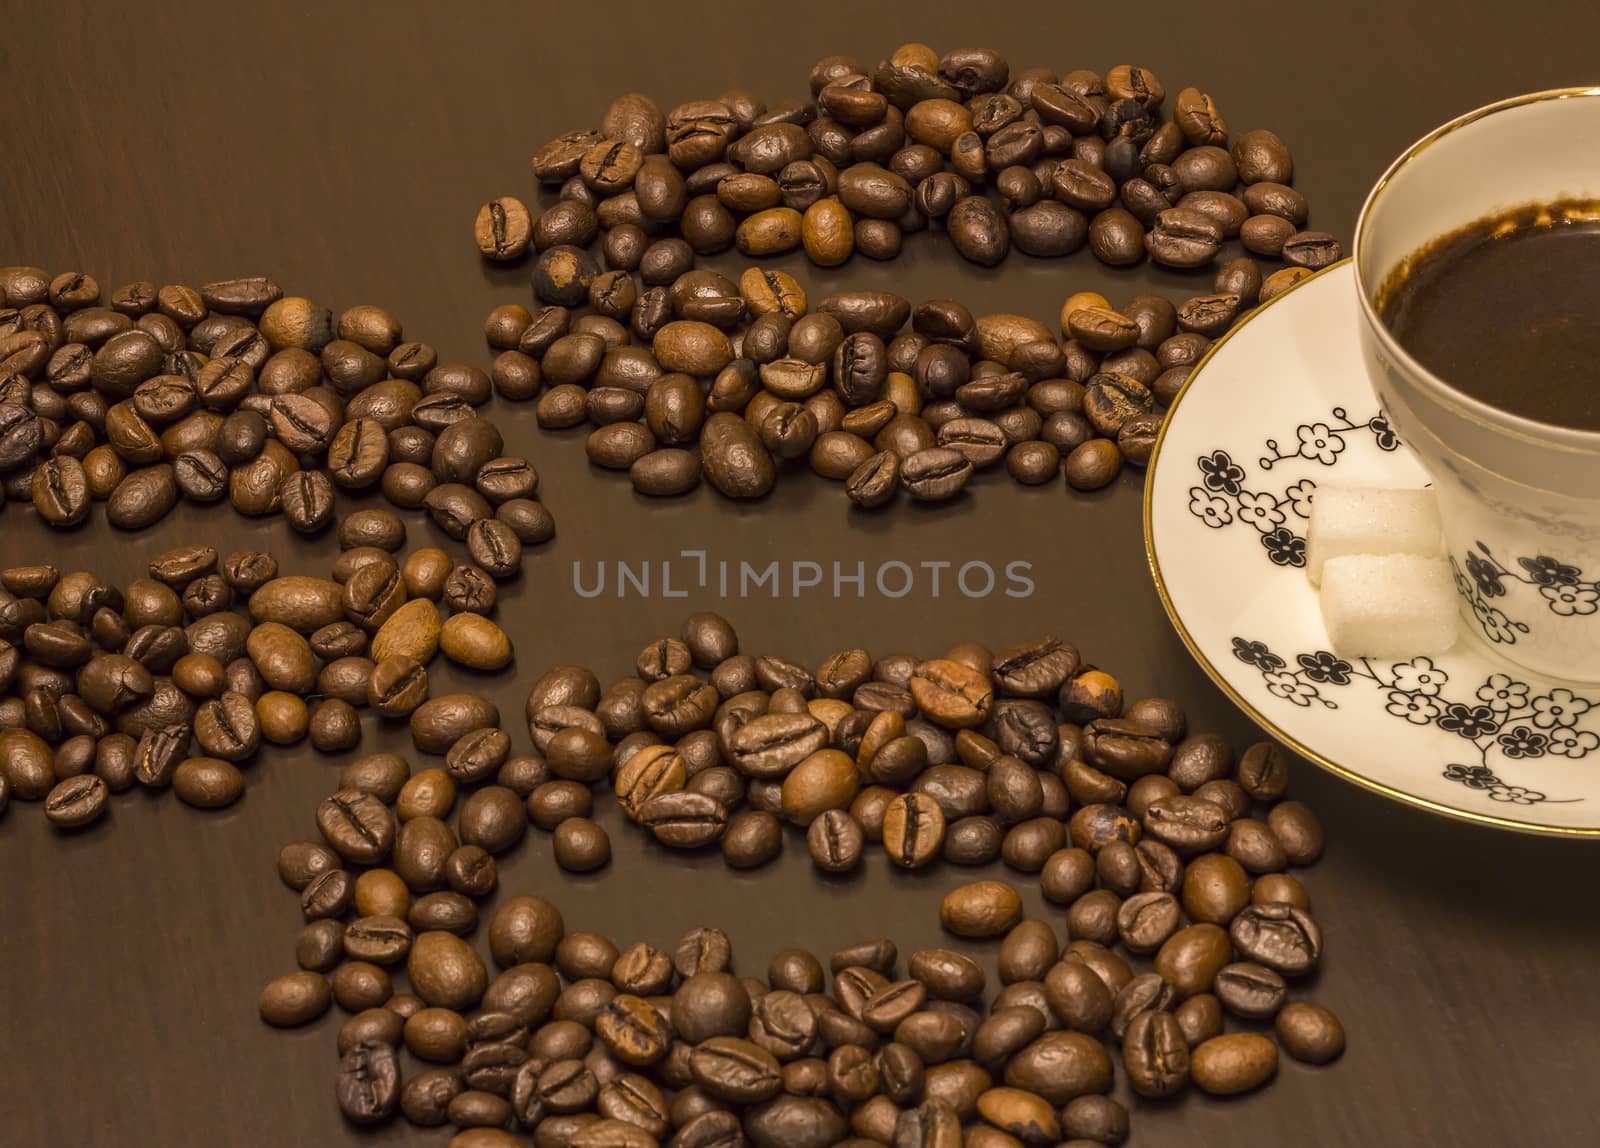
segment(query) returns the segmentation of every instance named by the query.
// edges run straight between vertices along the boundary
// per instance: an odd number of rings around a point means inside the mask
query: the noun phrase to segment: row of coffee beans
[[[1260,746],[1245,757],[1252,774],[1242,787],[1231,747],[1216,734],[1189,732],[1183,709],[1168,698],[1125,701],[1117,679],[1084,661],[1070,644],[1048,637],[995,652],[968,642],[933,660],[850,649],[831,655],[813,668],[783,657],[742,652],[735,629],[718,614],[691,615],[678,637],[657,638],[639,652],[633,673],[604,688],[592,671],[571,665],[553,668],[533,684],[525,707],[534,743],[552,777],[526,793],[530,816],[538,825],[559,825],[561,813],[591,808],[585,788],[608,779],[624,815],[669,849],[720,848],[728,865],[746,870],[772,862],[783,850],[785,823],[803,832],[814,863],[830,873],[854,871],[870,846],[880,845],[898,868],[919,869],[939,861],[976,866],[999,860],[1018,872],[1045,874],[1056,887],[1062,849],[1100,851],[1110,833],[1139,842],[1141,816],[1202,816],[1218,848],[1235,838],[1241,852],[1260,842],[1261,853],[1244,860],[1288,862],[1265,823],[1250,818],[1252,799],[1273,801],[1282,794],[1282,758]],[[1165,844],[1189,826],[1155,830],[1145,850],[1174,874],[1183,868]],[[1315,859],[1310,846],[1291,854],[1300,864]],[[512,787],[532,779],[520,764]]]
[[[665,111],[647,94],[625,93],[609,105],[598,128],[569,132],[543,145],[532,158],[533,175],[543,184],[560,187],[559,200],[536,218],[519,198],[504,195],[481,206],[473,226],[477,247],[490,260],[514,260],[533,250],[557,254],[570,273],[594,272],[581,250],[597,237],[641,249],[661,235],[688,259],[733,248],[758,259],[800,248],[817,266],[836,267],[857,251],[871,259],[894,259],[906,233],[941,227],[960,256],[987,267],[1002,262],[1012,247],[1033,256],[1065,256],[1087,246],[1101,262],[1120,268],[1147,259],[1175,269],[1205,266],[1234,237],[1253,253],[1316,269],[1341,256],[1333,235],[1305,229],[1309,205],[1291,185],[1295,166],[1288,148],[1273,131],[1253,130],[1233,138],[1213,99],[1192,86],[1177,93],[1168,112],[1165,85],[1146,67],[1119,64],[1107,73],[1032,68],[1013,74],[1006,60],[991,49],[957,49],[941,55],[927,45],[908,42],[872,69],[848,56],[827,56],[811,69],[809,97],[769,105],[748,91],[731,91]]]
[[[1264,280],[1257,262],[1244,255],[1219,267],[1209,292],[1175,304],[1156,294],[1137,294],[1117,309],[1097,293],[1069,297],[1060,315],[1061,335],[1027,316],[1005,313],[977,316],[954,300],[911,301],[890,292],[840,291],[811,304],[802,286],[787,272],[750,268],[737,283],[715,272],[674,266],[671,277],[638,293],[627,270],[596,279],[534,314],[516,303],[495,307],[484,324],[488,343],[499,350],[490,375],[503,397],[536,401],[541,428],[593,425],[585,447],[594,466],[627,473],[636,492],[653,496],[685,495],[705,479],[723,496],[746,500],[769,494],[784,469],[804,469],[841,483],[851,503],[866,510],[890,505],[903,489],[911,499],[934,503],[958,497],[979,471],[1003,468],[1016,482],[1038,486],[1064,475],[1067,487],[1084,492],[1108,486],[1127,462],[1142,467],[1153,451],[1162,415],[1203,353],[1244,312],[1310,272],[1294,267]],[[594,312],[575,317],[572,308],[584,304]]]
[[[278,855],[279,877],[299,894],[305,922],[295,949],[300,970],[271,980],[258,1001],[262,1019],[275,1026],[303,1025],[341,1006],[335,1098],[348,1121],[371,1126],[400,1115],[418,1126],[457,1126],[452,1148],[576,1145],[768,1146],[1121,1144],[1129,1113],[1109,1096],[1121,1069],[1136,1095],[1167,1098],[1191,1084],[1217,1096],[1252,1091],[1275,1075],[1280,1049],[1305,1063],[1324,1064],[1343,1052],[1344,1030],[1331,1011],[1289,997],[1289,984],[1317,970],[1323,945],[1304,885],[1284,870],[1320,856],[1323,830],[1308,808],[1287,800],[1283,756],[1264,742],[1235,762],[1218,738],[1188,739],[1183,755],[1151,767],[1142,746],[1162,728],[1181,739],[1182,713],[1169,701],[1140,705],[1146,721],[1104,726],[1141,743],[1128,753],[1058,771],[1101,780],[1061,832],[1068,836],[1037,870],[1047,900],[1067,907],[1065,942],[1048,921],[1024,918],[1020,893],[1002,880],[979,881],[950,890],[939,909],[942,925],[961,938],[999,938],[997,993],[976,960],[952,949],[921,949],[904,962],[887,939],[847,947],[824,964],[801,950],[778,953],[762,975],[735,976],[729,939],[717,929],[694,929],[669,950],[568,931],[559,909],[541,897],[511,896],[487,914],[487,962],[470,941],[498,884],[498,860],[527,833],[522,797],[539,766],[603,755],[578,702],[599,690],[588,672],[563,667],[541,679],[534,731],[545,747],[461,798],[474,779],[451,767],[415,772],[390,755],[357,760],[315,812],[320,839],[289,844]],[[935,729],[971,734],[981,696],[952,659],[911,678]],[[717,801],[687,802],[684,788],[645,799],[678,803],[674,822],[700,834]],[[683,656],[670,642],[644,652],[637,681],[675,682],[662,666]],[[752,659],[752,671],[803,697],[806,691],[792,662]],[[1036,695],[1056,678],[1054,649],[1036,681],[1015,663],[1004,672]],[[646,705],[658,728],[693,706],[676,686],[672,706]],[[1010,768],[1000,753],[979,767],[955,766],[985,776]],[[822,672],[811,679],[826,702],[832,677]],[[838,808],[814,812],[812,826],[835,821]],[[654,744],[643,739],[617,775]],[[740,654],[716,663],[731,678]],[[951,651],[975,661],[975,645]]]
[[[62,829],[88,825],[107,812],[110,795],[134,788],[171,789],[191,807],[231,806],[243,794],[245,767],[264,745],[310,744],[327,754],[351,750],[361,739],[360,709],[369,708],[383,718],[409,720],[414,743],[423,750],[450,744],[462,730],[496,724],[498,713],[482,698],[430,694],[427,666],[439,652],[455,664],[479,671],[500,670],[512,661],[511,640],[492,619],[497,584],[479,565],[455,562],[439,548],[418,549],[400,562],[405,526],[392,511],[370,507],[347,516],[339,526],[343,551],[329,578],[280,575],[277,561],[268,553],[245,551],[221,557],[210,546],[188,546],[164,553],[149,564],[148,575],[119,589],[88,572],[60,573],[48,564],[0,570],[0,814],[11,799],[42,802],[46,819]]]
[[[30,503],[49,525],[65,528],[86,521],[94,502],[104,501],[109,524],[129,530],[151,526],[183,499],[198,503],[230,502],[241,515],[282,515],[297,532],[316,533],[335,523],[337,491],[380,490],[396,507],[426,509],[449,537],[467,540],[480,567],[501,578],[518,568],[522,546],[544,542],[554,533],[551,516],[536,499],[538,474],[525,459],[504,457],[502,434],[475,412],[493,393],[488,374],[465,363],[441,363],[431,345],[404,341],[400,321],[378,306],[355,306],[337,314],[306,298],[287,296],[268,278],[239,279],[193,287],[137,282],[115,289],[103,303],[97,281],[75,271],[52,277],[37,267],[0,267],[0,489],[7,500]]]

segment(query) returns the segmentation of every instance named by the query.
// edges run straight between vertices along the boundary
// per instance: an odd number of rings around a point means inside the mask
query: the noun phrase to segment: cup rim
[[[1414,381],[1434,398],[1488,429],[1538,443],[1582,453],[1600,452],[1600,432],[1562,426],[1511,413],[1463,392],[1427,368],[1399,343],[1379,316],[1365,285],[1365,252],[1373,212],[1382,195],[1397,174],[1439,140],[1490,116],[1535,104],[1577,98],[1600,98],[1600,86],[1574,86],[1527,93],[1492,102],[1464,113],[1432,129],[1407,147],[1386,169],[1369,192],[1359,212],[1354,232],[1352,258],[1359,304],[1363,318],[1386,354],[1403,366]]]

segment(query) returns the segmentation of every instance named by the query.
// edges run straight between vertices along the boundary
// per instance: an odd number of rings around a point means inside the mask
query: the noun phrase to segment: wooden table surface
[[[604,5],[86,4],[8,4],[0,30],[0,261],[93,272],[107,289],[131,278],[190,283],[260,273],[335,307],[378,302],[448,357],[487,364],[480,321],[493,303],[528,300],[525,268],[487,269],[467,241],[476,205],[495,194],[533,195],[527,157],[547,136],[595,122],[610,96],[631,87],[672,103],[742,85],[776,98],[798,94],[814,58],[844,52],[875,62],[903,40],[998,47],[1016,67],[1151,66],[1172,92],[1192,82],[1214,95],[1235,130],[1269,125],[1290,142],[1315,223],[1348,239],[1362,195],[1389,158],[1433,124],[1494,97],[1593,80],[1600,9],[1576,0],[1521,7],[1355,0],[1323,13],[1282,3],[1007,6],[820,4],[685,7]],[[312,806],[332,787],[338,763],[308,750],[263,754],[237,807],[211,817],[133,792],[84,835],[53,834],[36,808],[14,804],[0,822],[0,1148],[444,1144],[445,1135],[396,1125],[369,1135],[344,1126],[332,1099],[334,1017],[291,1035],[266,1030],[254,1015],[259,985],[292,967],[298,907],[273,874],[278,845],[313,833]],[[993,474],[956,507],[859,520],[832,485],[797,478],[762,505],[733,507],[708,493],[658,506],[586,466],[579,434],[541,435],[528,408],[499,408],[509,450],[535,459],[559,530],[505,595],[501,617],[517,643],[517,672],[488,683],[513,728],[532,677],[554,662],[588,661],[608,680],[626,671],[637,648],[696,608],[723,609],[751,649],[815,661],[842,645],[931,653],[964,638],[999,644],[1053,631],[1120,676],[1131,696],[1164,692],[1187,702],[1192,728],[1224,730],[1242,747],[1254,732],[1192,664],[1170,629],[1144,571],[1137,475],[1102,498],[1020,488]],[[1287,1063],[1273,1087],[1247,1099],[1136,1107],[1134,1143],[1141,1146],[1582,1145],[1600,1142],[1593,1083],[1600,1074],[1596,845],[1513,836],[1405,809],[1301,763],[1293,790],[1322,813],[1332,845],[1307,878],[1329,953],[1310,994],[1341,1013],[1351,1037],[1347,1056],[1327,1070]],[[697,923],[724,926],[747,970],[784,945],[832,946],[887,933],[906,951],[938,942],[937,897],[972,874],[945,865],[915,876],[889,872],[879,852],[854,880],[821,882],[794,837],[781,864],[751,875],[649,848],[602,800],[617,859],[599,876],[563,876],[538,833],[504,866],[502,889],[551,896],[574,926],[664,944]],[[574,562],[669,559],[687,548],[738,561],[1028,560],[1038,589],[1028,600],[915,594],[901,600],[580,598],[571,586]],[[1089,256],[976,270],[929,236],[913,236],[901,261],[823,271],[782,259],[815,294],[848,283],[962,298],[976,310],[1017,310],[1051,323],[1071,290],[1193,292],[1180,275],[1103,270]],[[219,511],[181,512],[145,535],[112,538],[104,526],[59,536],[17,506],[0,513],[0,566],[46,559],[125,581],[162,548],[195,540],[274,549],[290,572],[326,571],[335,547]],[[1030,909],[1063,924],[1025,882]],[[412,518],[412,543],[435,536]]]

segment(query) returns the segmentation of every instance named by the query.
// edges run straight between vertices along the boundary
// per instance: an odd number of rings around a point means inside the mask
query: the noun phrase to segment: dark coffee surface
[[[527,159],[548,136],[596,121],[615,93],[634,87],[670,105],[742,85],[777,97],[795,93],[817,57],[846,51],[875,62],[905,40],[996,48],[1020,68],[1146,64],[1174,91],[1191,82],[1211,92],[1237,131],[1270,126],[1295,149],[1297,185],[1316,206],[1312,225],[1347,239],[1369,183],[1411,139],[1465,109],[1518,92],[1592,81],[1600,14],[1585,0],[1551,0],[1535,20],[1504,20],[1503,7],[1467,0],[1441,53],[1435,0],[1353,0],[1334,18],[1288,19],[1277,1],[1204,6],[802,4],[689,11],[654,5],[93,5],[9,4],[0,49],[10,114],[0,119],[0,260],[90,271],[108,286],[135,278],[192,283],[259,273],[330,305],[383,304],[447,356],[484,365],[482,317],[496,302],[530,302],[526,269],[483,266],[469,244],[472,216],[487,194],[534,195]],[[255,1015],[261,985],[294,967],[299,904],[273,872],[280,845],[316,834],[312,814],[345,762],[302,747],[261,757],[237,806],[212,816],[138,793],[117,797],[104,820],[75,836],[52,831],[37,807],[11,803],[0,828],[0,1148],[207,1148],[442,1146],[449,1137],[395,1125],[367,1134],[342,1121],[333,1089],[335,1016],[297,1032],[269,1031]],[[1240,749],[1257,735],[1189,659],[1161,611],[1142,554],[1138,474],[1089,499],[983,474],[977,495],[927,513],[853,517],[835,485],[796,480],[760,504],[732,506],[709,490],[660,506],[588,470],[581,433],[541,434],[529,409],[495,405],[509,448],[533,458],[560,530],[503,592],[498,618],[517,642],[516,672],[488,680],[441,669],[439,688],[486,690],[511,720],[537,674],[555,662],[587,662],[607,680],[629,672],[644,634],[673,634],[691,610],[721,609],[748,646],[808,662],[849,645],[936,653],[963,639],[1003,645],[1052,630],[1141,693],[1182,698],[1194,728],[1224,730]],[[1600,921],[1591,910],[1600,847],[1515,836],[1411,810],[1297,762],[1290,792],[1319,811],[1330,836],[1326,858],[1302,874],[1326,937],[1326,965],[1303,994],[1339,1013],[1350,1050],[1328,1069],[1286,1062],[1260,1095],[1137,1106],[1132,1143],[1140,1148],[1582,1145],[1600,1141],[1592,1083],[1600,1074]],[[596,805],[615,845],[613,865],[588,876],[562,875],[549,836],[535,830],[502,870],[502,894],[537,893],[558,902],[570,926],[666,946],[695,924],[726,928],[745,972],[787,944],[819,951],[888,934],[902,950],[947,943],[994,969],[995,945],[950,939],[936,921],[941,896],[990,870],[897,871],[877,848],[854,878],[824,881],[793,834],[779,863],[751,874],[729,873],[719,856],[672,856],[629,827],[606,795]],[[737,561],[941,561],[968,555],[1034,562],[1032,598],[728,598],[691,586],[688,598],[579,598],[570,588],[574,561],[670,559],[686,548]],[[1052,324],[1070,291],[1193,293],[1197,280],[1172,272],[1107,270],[1088,255],[974,270],[934,236],[910,236],[901,260],[820,271],[793,257],[776,261],[818,294],[848,285],[961,298],[976,310],[1014,310]],[[49,531],[24,507],[0,510],[0,566],[48,559],[127,582],[158,552],[184,542],[274,549],[289,574],[327,571],[337,543],[186,505],[145,535]],[[1027,910],[1064,932],[1065,915],[1019,878]],[[409,515],[410,545],[460,546]],[[362,749],[412,750],[369,725]]]
[[[1401,344],[1433,373],[1467,395],[1522,417],[1587,430],[1600,429],[1600,222],[1558,221],[1524,226],[1516,216],[1485,221],[1442,240],[1417,259],[1384,302],[1383,318]]]

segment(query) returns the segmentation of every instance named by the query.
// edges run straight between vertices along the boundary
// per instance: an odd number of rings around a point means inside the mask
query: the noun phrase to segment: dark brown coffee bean
[[[387,857],[395,842],[395,830],[393,816],[383,803],[370,795],[353,790],[343,790],[322,801],[317,810],[318,826],[328,843],[347,860],[365,864],[381,862]]]
[[[1212,294],[1192,297],[1178,306],[1178,323],[1185,331],[1198,333],[1213,338],[1222,334],[1232,325],[1238,313],[1240,299],[1233,295]]]
[[[1123,1060],[1130,1084],[1139,1095],[1153,1097],[1171,1096],[1188,1084],[1191,1070],[1189,1046],[1175,1017],[1164,1011],[1143,1012],[1133,1019],[1123,1041]]]
[[[1308,807],[1297,801],[1284,801],[1273,807],[1267,818],[1268,826],[1281,844],[1285,855],[1290,864],[1300,866],[1312,864],[1320,857],[1325,841],[1324,831],[1319,819]]]
[[[1309,1002],[1295,1001],[1284,1005],[1277,1015],[1274,1027],[1280,1044],[1291,1057],[1309,1064],[1325,1064],[1337,1058],[1345,1050],[1346,1038],[1342,1024],[1332,1012]]]
[[[1183,874],[1182,897],[1185,911],[1192,920],[1225,926],[1249,903],[1251,884],[1245,870],[1230,855],[1208,854],[1193,860]]]
[[[958,200],[950,209],[946,217],[946,231],[958,253],[968,260],[983,266],[994,266],[1004,259],[1010,248],[1010,230],[1003,215],[988,197],[974,195]]]
[[[1304,911],[1287,904],[1270,903],[1248,906],[1235,917],[1229,929],[1229,934],[1241,953],[1255,961],[1287,976],[1299,976],[1311,972],[1320,961],[1322,942],[1321,932],[1315,921]]]
[[[759,867],[776,858],[782,849],[783,835],[782,824],[774,814],[748,809],[734,816],[729,824],[722,843],[724,859],[731,867],[741,869]]]
[[[778,1062],[770,1052],[749,1040],[717,1035],[700,1044],[690,1055],[690,1069],[695,1083],[717,1098],[736,1103],[758,1103],[777,1094],[782,1085]]]
[[[1154,952],[1177,930],[1182,920],[1177,899],[1169,891],[1137,892],[1123,903],[1117,914],[1117,931],[1124,944],[1131,952],[1144,953]]]
[[[664,844],[678,848],[700,848],[719,840],[727,827],[728,817],[727,808],[714,799],[701,794],[682,792],[658,795],[645,802],[639,813],[639,822]]]
[[[1287,867],[1288,861],[1282,844],[1267,824],[1253,818],[1241,818],[1230,824],[1226,855],[1252,874],[1278,873]]]
[[[1155,960],[1155,969],[1171,983],[1182,998],[1210,991],[1217,971],[1232,961],[1233,954],[1228,933],[1217,926],[1208,924],[1195,924],[1179,930],[1162,947]]]
[[[172,788],[181,801],[196,808],[213,809],[225,807],[234,803],[243,795],[244,775],[230,762],[211,757],[188,758],[177,766],[172,778]]]
[[[1224,840],[1228,832],[1229,816],[1227,811],[1214,803],[1197,797],[1178,795],[1159,799],[1152,803],[1143,818],[1144,828],[1153,836],[1182,853],[1200,852],[1213,848]]]
[[[838,873],[853,871],[860,863],[864,846],[864,835],[861,825],[847,813],[838,809],[830,809],[815,817],[811,822],[807,832],[807,844],[815,864],[824,871]]]
[[[1121,468],[1123,457],[1113,441],[1101,438],[1087,441],[1073,447],[1067,455],[1064,469],[1067,484],[1075,490],[1086,491],[1101,489],[1115,479]]]
[[[1140,262],[1144,258],[1147,244],[1144,228],[1136,216],[1124,208],[1113,206],[1100,211],[1091,220],[1088,230],[1088,244],[1096,258],[1110,266],[1129,266]]]
[[[1283,977],[1267,967],[1250,962],[1238,962],[1224,967],[1217,975],[1214,992],[1225,1008],[1237,1016],[1253,1020],[1272,1019],[1284,1004],[1287,991]]]
[[[76,828],[94,821],[104,812],[109,791],[105,781],[93,774],[82,773],[75,776],[66,777],[55,785],[44,798],[44,809],[46,817],[53,825],[64,828]]]

